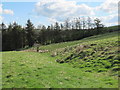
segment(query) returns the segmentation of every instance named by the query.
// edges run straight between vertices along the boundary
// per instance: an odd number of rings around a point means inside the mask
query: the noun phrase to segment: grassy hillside
[[[110,33],[104,34],[88,37],[80,40],[75,41],[65,42],[61,43],[53,44],[42,46],[41,45],[39,49],[46,50],[53,51],[60,48],[60,49],[63,48],[75,45],[88,42],[91,42],[104,39],[109,38],[116,37],[116,40],[118,40],[118,32],[114,32]],[[36,48],[34,47],[30,48],[32,49]]]
[[[115,33],[111,33],[95,36],[94,36],[77,41],[71,42],[67,42],[55,44],[44,46],[40,46],[39,50],[40,49],[43,50],[47,50],[50,52],[43,53],[33,52],[19,51],[3,52],[3,62],[2,60],[3,68],[2,66],[3,74],[3,88],[14,88],[12,87],[21,88],[117,88],[118,86],[118,69],[117,65],[119,62],[117,57],[117,53],[118,49],[117,50],[118,44],[118,34],[117,32]],[[35,49],[35,47],[34,47],[30,49]]]
[[[86,38],[90,41],[84,42],[83,42],[79,44],[72,46],[67,47],[62,49],[57,49],[57,50],[53,52],[53,56],[55,52],[59,57],[61,57],[63,58],[59,58],[57,61],[61,63],[69,63],[73,65],[75,67],[83,68],[89,71],[95,70],[99,72],[106,71],[111,69],[112,71],[116,71],[120,70],[120,68],[118,66],[119,62],[120,64],[118,57],[118,38],[117,33],[112,33],[108,34],[103,34],[106,36],[97,36],[96,38],[94,37]],[[94,38],[96,39],[91,39]]]

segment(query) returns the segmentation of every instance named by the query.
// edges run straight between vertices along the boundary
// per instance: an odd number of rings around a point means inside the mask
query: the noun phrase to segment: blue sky
[[[65,18],[70,17],[72,18],[73,17],[88,16],[95,18],[96,17],[100,17],[98,18],[102,19],[103,23],[105,23],[106,26],[116,25],[118,21],[117,20],[117,11],[115,5],[118,3],[112,2],[115,0],[110,0],[112,1],[106,4],[107,1],[101,2],[80,2],[75,0],[71,0],[71,2],[67,0],[48,0],[48,2],[44,0],[41,0],[37,2],[2,2],[1,8],[2,10],[2,16],[1,16],[3,23],[4,21],[7,25],[8,24],[14,21],[15,21],[20,24],[24,26],[25,25],[27,20],[30,19],[33,23],[36,26],[40,24],[51,25],[49,24],[56,22],[54,21],[63,22]],[[109,18],[110,20],[107,19]],[[111,6],[112,5],[114,6]],[[110,8],[111,7],[113,8]]]
[[[3,14],[3,16],[5,19],[3,20],[7,23],[11,23],[10,22],[16,21],[20,24],[24,25],[28,19],[31,19],[35,24],[36,21],[33,16],[34,16],[33,10],[34,6],[35,3],[31,2],[5,2],[7,3],[2,3],[3,5],[3,10],[5,8],[6,9],[10,9],[14,11],[14,15]]]

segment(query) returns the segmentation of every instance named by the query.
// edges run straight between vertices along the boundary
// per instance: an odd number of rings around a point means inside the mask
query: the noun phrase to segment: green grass
[[[106,46],[105,42],[107,43],[110,45],[116,45],[116,43],[113,43],[114,40],[117,41],[117,33],[109,33],[111,34],[106,34],[95,36],[94,36],[77,41],[71,42],[62,43],[58,44],[54,44],[45,46],[41,46],[40,49],[43,49],[51,51],[48,53],[27,52],[23,51],[2,52],[3,61],[2,59],[2,68],[3,88],[117,88],[118,86],[118,77],[112,74],[113,72],[110,70],[103,72],[95,72],[97,71],[88,72],[86,70],[90,69],[85,67],[83,68],[79,68],[79,64],[78,63],[77,58],[71,59],[74,60],[76,59],[77,60],[73,62],[75,63],[65,63],[61,64],[56,62],[56,59],[64,59],[74,53],[74,52],[79,44],[80,44],[84,45],[89,44],[87,45],[96,43],[101,45],[95,46],[95,47],[99,49],[98,46]],[[51,57],[51,53],[55,53],[53,52],[57,52],[58,55],[55,57]],[[84,49],[90,52],[92,51],[90,47],[89,49]],[[74,68],[73,67],[71,67],[76,65],[78,67]],[[114,50],[114,48],[111,48],[111,50]],[[66,50],[66,52],[63,51]],[[98,61],[97,58],[96,61]],[[85,65],[85,63],[82,64]],[[108,42],[105,41],[110,41]],[[69,49],[72,48],[74,49]],[[64,55],[61,54],[63,53]],[[96,54],[97,55],[100,53]]]
[[[78,44],[85,43],[83,42],[88,42],[100,40],[108,38],[117,37],[118,39],[118,32],[113,32],[111,33],[103,34],[95,36],[88,37],[80,40],[67,42],[60,43],[47,45],[43,46],[45,45],[38,47],[42,50],[47,50],[51,51],[61,48],[63,48],[71,46]],[[116,38],[116,40],[117,40],[117,39]],[[34,50],[34,47],[33,48]]]
[[[58,62],[62,63],[65,62],[63,63],[68,63],[73,65],[73,67],[83,68],[90,71],[94,71],[101,72],[110,70],[114,71],[118,70],[116,71],[120,70],[120,68],[118,66],[120,62],[119,63],[118,52],[118,38],[117,33],[112,33],[108,34],[104,34],[105,36],[100,35],[98,36],[94,39],[93,38],[93,37],[88,38],[89,41],[85,42],[83,42],[79,44],[72,46],[67,47],[62,49],[58,49],[54,51],[53,52],[53,56],[55,52],[56,54],[56,55],[60,57],[58,60]]]

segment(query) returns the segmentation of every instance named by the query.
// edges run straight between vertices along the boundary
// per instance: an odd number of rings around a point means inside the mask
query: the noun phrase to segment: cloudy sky
[[[50,25],[51,23],[55,23],[56,21],[61,22],[62,22],[67,18],[83,17],[88,17],[88,16],[92,18],[100,18],[102,21],[106,26],[110,26],[117,25],[118,23],[118,1],[120,0],[102,0],[98,2],[98,0],[62,0],[36,0],[36,3],[35,1],[26,0],[26,2],[21,0],[17,2],[14,1],[16,0],[9,0],[9,3],[7,0],[5,1],[0,3],[0,24],[3,20],[4,23],[8,24],[15,21],[20,24],[22,25],[26,25],[25,24],[28,19],[30,19],[36,27],[37,25],[41,24]]]

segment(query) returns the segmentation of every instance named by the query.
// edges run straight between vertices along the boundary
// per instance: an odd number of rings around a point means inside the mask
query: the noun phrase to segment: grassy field
[[[2,52],[2,58],[3,56],[2,64],[2,68],[3,74],[2,72],[3,84],[3,88],[117,88],[118,86],[118,76],[117,69],[115,72],[112,68],[118,68],[116,64],[112,65],[114,66],[109,68],[102,67],[107,64],[109,66],[113,63],[117,62],[118,63],[117,55],[116,53],[117,49],[118,42],[118,34],[119,33],[115,32],[114,33],[110,33],[96,36],[89,37],[81,40],[71,42],[67,42],[55,44],[44,46],[40,46],[40,48],[38,49],[45,50],[49,50],[49,52],[43,53],[34,52],[18,51]],[[101,63],[98,61],[104,62],[104,64],[97,65],[99,69],[103,69],[101,71],[97,70],[95,65]],[[93,49],[96,49],[96,53],[90,55],[93,51]],[[85,54],[84,58],[79,58],[84,54],[80,52],[85,52]],[[107,54],[100,54],[103,52],[109,53],[109,55]],[[107,59],[105,59],[112,55],[114,57]],[[59,61],[62,61],[63,61],[62,65]],[[87,64],[86,65],[86,60],[88,60]],[[35,47],[34,47],[30,49],[35,49]],[[103,50],[107,49],[107,51]],[[91,62],[91,61],[95,63],[91,63]],[[111,61],[112,63],[108,63]],[[81,65],[83,65],[82,69]],[[58,62],[55,61],[58,60]],[[86,46],[85,48],[83,47]]]

